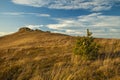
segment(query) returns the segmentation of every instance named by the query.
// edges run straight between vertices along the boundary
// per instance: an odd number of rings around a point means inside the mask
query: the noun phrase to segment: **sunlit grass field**
[[[98,51],[99,57],[95,60],[83,60],[79,57],[81,56],[74,55],[73,50],[75,44],[76,38],[76,37],[65,35],[54,33],[39,31],[29,31],[23,30],[21,31],[23,32],[19,31],[13,34],[1,37],[0,38],[0,80],[120,80],[120,40],[118,39],[95,39],[95,43],[96,41],[100,46],[99,53]]]

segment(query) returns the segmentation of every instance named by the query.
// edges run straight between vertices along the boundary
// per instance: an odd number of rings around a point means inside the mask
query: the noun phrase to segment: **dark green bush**
[[[92,33],[88,31],[90,30],[87,29],[87,36],[82,37],[78,37],[76,43],[74,50],[74,53],[77,55],[81,56],[82,59],[96,59],[98,55],[98,51],[99,49],[98,45],[94,42],[94,38],[92,37]]]

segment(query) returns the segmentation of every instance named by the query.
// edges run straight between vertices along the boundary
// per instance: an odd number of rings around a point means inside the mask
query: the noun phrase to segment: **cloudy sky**
[[[0,36],[5,35],[10,33],[15,32],[21,27],[28,27],[34,29],[40,29],[45,31],[49,31],[57,33],[61,33],[66,34],[78,36],[84,36],[86,32],[86,29],[90,29],[91,32],[93,32],[93,36],[95,37],[106,38],[120,38],[120,0],[1,0],[0,5]]]

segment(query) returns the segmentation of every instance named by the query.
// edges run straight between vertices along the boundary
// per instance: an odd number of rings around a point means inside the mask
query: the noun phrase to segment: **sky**
[[[92,32],[94,37],[103,38],[119,38],[120,40],[120,0],[1,0],[0,5],[0,36],[6,35],[17,31],[19,28],[24,27],[28,27],[32,29],[40,29],[44,31],[50,31],[54,33],[59,33],[66,34],[74,36],[85,36],[86,34],[86,29],[88,29]]]

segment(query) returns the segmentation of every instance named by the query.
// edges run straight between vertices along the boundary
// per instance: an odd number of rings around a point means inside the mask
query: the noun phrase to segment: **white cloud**
[[[83,36],[84,36],[85,33],[81,32],[77,32],[76,30],[71,30],[67,29],[65,32],[61,31],[51,31],[54,33],[60,33],[65,34],[72,35],[76,36],[74,35],[78,36],[80,33],[82,37]]]
[[[0,36],[8,35],[9,34],[10,34],[14,32],[0,32]]]
[[[120,33],[120,16],[114,16],[106,15],[108,16],[101,14],[103,13],[94,13],[87,15],[83,15],[73,18],[52,18],[52,19],[58,22],[55,24],[51,24],[41,25],[37,24],[39,25],[28,25],[24,26],[32,29],[50,30],[53,32],[62,33],[72,35],[79,35],[81,36],[86,35],[86,29],[90,29],[91,32],[93,32],[93,36],[98,37],[117,37],[115,36],[119,37]]]
[[[38,25],[27,25],[24,27],[28,27],[32,29],[39,29],[43,30],[45,29],[53,31],[51,32],[60,33],[72,35],[77,35],[78,37],[78,35],[82,36],[86,35],[86,29],[90,29],[91,32],[93,32],[93,36],[98,37],[114,38],[116,38],[120,37],[119,34],[120,36],[120,16],[110,16],[102,15],[102,13],[91,13],[93,14],[79,16],[74,18],[53,18],[53,19],[58,22],[55,24]]]
[[[117,35],[115,34],[120,35],[120,33],[117,32],[120,32],[120,26],[119,28],[120,24],[120,16],[107,16],[103,15],[100,13],[92,13],[92,14],[80,16],[77,17],[72,19],[71,18],[67,18],[61,19],[62,18],[54,19],[58,21],[58,23],[54,24],[48,24],[47,27],[51,29],[57,30],[58,32],[61,31],[65,31],[62,33],[71,34],[78,35],[82,35],[84,34],[85,36],[85,31],[86,29],[90,29],[94,34],[95,32],[95,36],[99,35],[104,33],[104,35]]]
[[[32,15],[40,17],[50,17],[52,15],[46,14],[35,13],[31,13],[21,12],[4,12],[0,13],[0,14],[7,15],[17,16],[26,15]]]
[[[27,27],[31,29],[39,29],[45,25],[27,25],[23,27]]]
[[[4,12],[0,14],[7,15],[11,15],[16,16],[25,14],[22,12]]]
[[[50,15],[48,14],[39,14],[36,16],[45,17],[50,17]]]
[[[120,2],[120,0],[12,0],[13,3],[17,4],[30,6],[37,7],[45,7],[55,9],[90,9],[92,11],[98,11],[107,10],[111,9],[111,8],[116,2]]]

